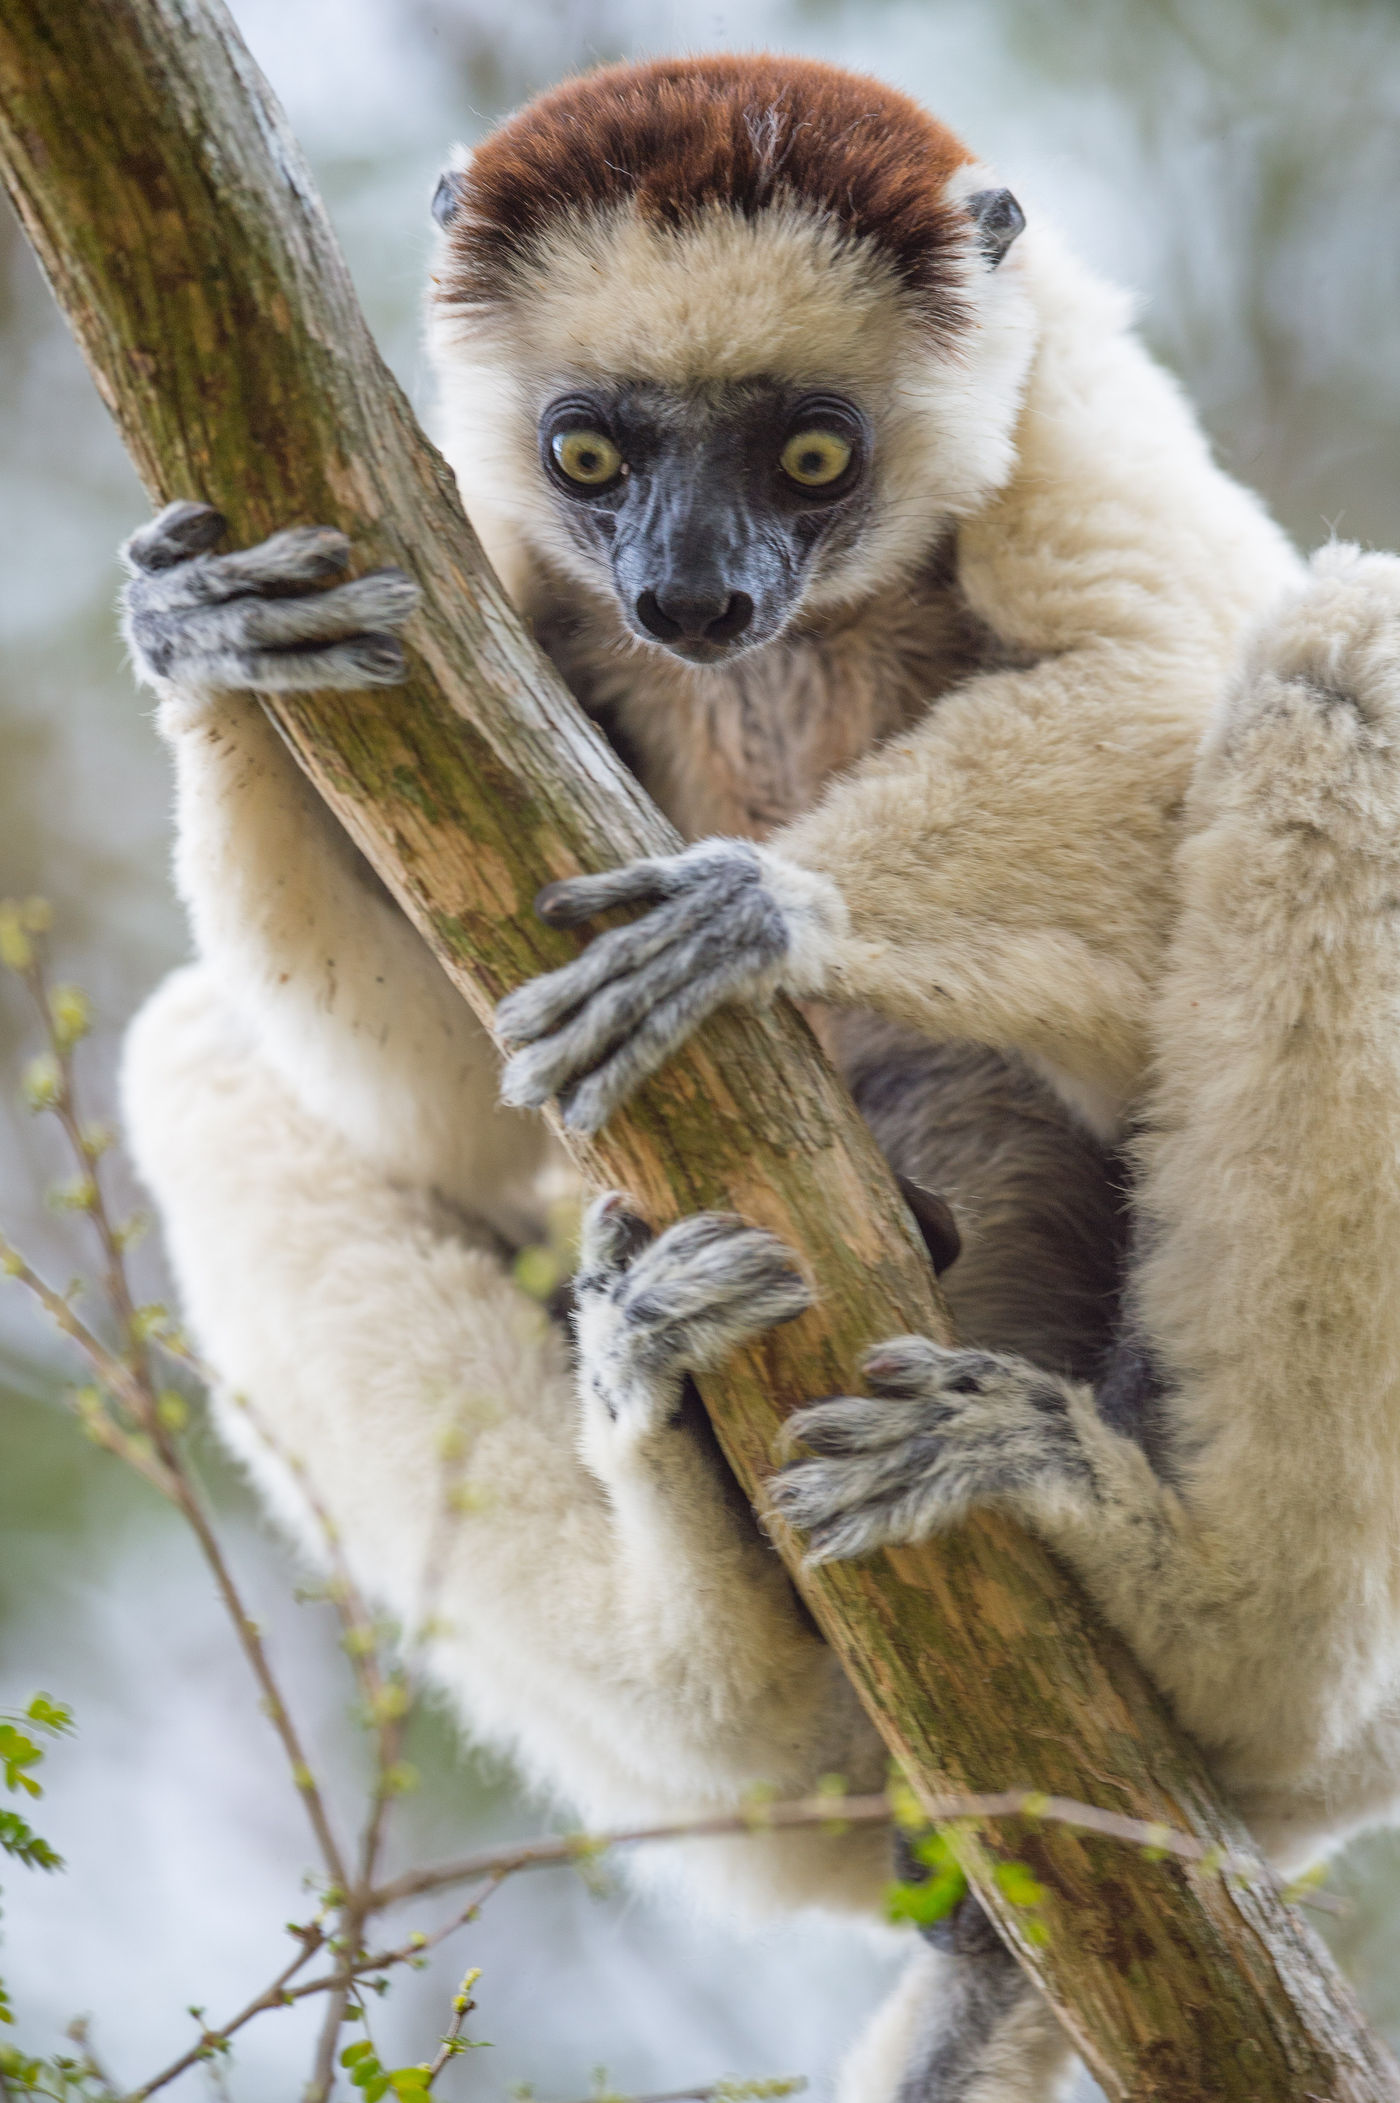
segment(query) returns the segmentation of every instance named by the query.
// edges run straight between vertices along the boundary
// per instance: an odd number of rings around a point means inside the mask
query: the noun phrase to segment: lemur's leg
[[[1006,1950],[975,1901],[967,1901],[950,1922],[942,1923],[912,1959],[900,1981],[843,2064],[837,2082],[836,2103],[1053,2103],[1072,2064],[1072,2048],[1062,2028],[1014,1956]]]
[[[344,535],[316,527],[280,533],[253,549],[216,556],[224,521],[206,505],[171,505],[127,543],[124,627],[136,669],[160,696],[158,723],[174,754],[177,780],[176,876],[200,951],[263,1051],[309,1108],[341,1129],[360,1153],[403,1180],[441,1189],[513,1239],[532,1234],[529,1187],[549,1143],[542,1125],[496,1108],[498,1063],[484,1031],[289,754],[250,690],[386,686],[404,677],[397,633],[416,603],[416,587],[398,571],[384,571],[321,589],[346,569],[350,551]]]
[[[1262,640],[1200,763],[1180,865],[1181,907],[1155,1021],[1160,1080],[1149,1102],[1136,1193],[1138,1248],[1129,1311],[1159,1376],[1157,1474],[1141,1444],[1110,1426],[1088,1385],[1049,1377],[1017,1359],[899,1340],[872,1354],[868,1397],[817,1404],[792,1422],[815,1456],[781,1477],[777,1500],[826,1556],[928,1534],[984,1503],[1017,1513],[1071,1560],[1248,1807],[1338,1761],[1334,1809],[1345,1816],[1346,1757],[1393,1684],[1400,1572],[1393,1517],[1400,1486],[1400,1300],[1394,1288],[1400,1226],[1400,562],[1336,550],[1320,560],[1315,581]]]
[[[260,1421],[308,1470],[360,1583],[408,1629],[432,1612],[434,1666],[474,1729],[503,1746],[593,1824],[647,1822],[734,1807],[752,1783],[804,1795],[830,1770],[877,1787],[884,1756],[833,1656],[803,1617],[778,1558],[665,1418],[676,1361],[698,1362],[715,1332],[675,1336],[641,1306],[644,1275],[606,1265],[623,1310],[654,1347],[665,1392],[654,1410],[644,1385],[645,1344],[604,1352],[618,1376],[603,1386],[621,1405],[609,1482],[641,1478],[658,1514],[669,1500],[681,1515],[657,1553],[578,1455],[578,1402],[562,1336],[508,1276],[487,1237],[461,1234],[425,1194],[394,1185],[302,1106],[250,1044],[206,965],[176,975],[155,995],[129,1035],[123,1099],[136,1165],[158,1201],[183,1305],[195,1339],[231,1394],[249,1398],[251,1416],[224,1400],[221,1428],[313,1556],[320,1544],[298,1485],[259,1436]],[[694,1876],[745,1886],[754,1903],[878,1903],[885,1836],[867,1833],[853,1846],[810,1833],[799,1846],[695,1843]],[[733,1292],[724,1320],[739,1334],[796,1305],[795,1274],[767,1268],[761,1290]],[[692,1317],[681,1253],[665,1236],[640,1259],[681,1332]],[[423,1597],[436,1539],[443,1544],[437,1601]],[[445,1496],[458,1486],[461,1516],[444,1522]]]

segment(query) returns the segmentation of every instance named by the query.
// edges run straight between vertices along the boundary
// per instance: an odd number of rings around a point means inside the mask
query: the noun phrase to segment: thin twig
[[[66,1337],[81,1351],[98,1380],[131,1408],[133,1414],[145,1404],[134,1376],[78,1316],[68,1300],[37,1274],[8,1239],[0,1234],[0,1273],[25,1288]],[[85,1410],[76,1401],[73,1405],[89,1434],[133,1469],[170,1501],[179,1503],[176,1481],[153,1452],[147,1450],[135,1436],[103,1410]]]
[[[272,1983],[226,2023],[216,2029],[205,2029],[198,2043],[128,2097],[125,2103],[141,2103],[200,2061],[259,2014],[273,2008],[288,2005],[296,1996],[287,1990],[295,1975],[323,1945],[324,1935],[318,1926],[311,1924],[295,1931],[303,1941],[301,1950]]]
[[[355,1976],[355,1966],[347,1961],[325,1980],[324,1985],[330,1996],[319,2035],[311,2077],[305,2092],[304,2103],[326,2103],[331,2094],[335,2078],[336,2049],[344,2025],[350,1987]],[[316,1991],[318,1982],[312,1982],[303,1990],[308,1993]]]
[[[141,1325],[126,1273],[122,1234],[113,1225],[100,1174],[101,1148],[89,1138],[79,1112],[72,1052],[84,1025],[60,1031],[37,937],[20,969],[58,1069],[58,1083],[44,1104],[57,1118],[84,1179],[84,1209],[92,1219],[103,1252],[105,1292],[127,1352],[113,1352],[7,1242],[0,1241],[0,1267],[28,1289],[85,1356],[101,1383],[125,1406],[155,1450],[153,1459],[108,1412],[82,1412],[98,1439],[130,1463],[179,1507],[195,1534],[263,1698],[263,1704],[281,1740],[329,1876],[337,1888],[347,1887],[344,1861],[330,1825],[324,1801],[277,1684],[256,1623],[247,1612],[174,1435],[164,1422]]]
[[[480,1967],[471,1967],[464,1975],[454,1996],[451,2009],[452,2021],[443,2036],[438,2050],[428,2067],[426,2085],[431,2089],[438,2076],[453,2057],[460,2056],[465,2049],[461,2042],[461,2035],[467,2016],[476,2006],[471,1996],[471,1989],[480,1975]]]
[[[470,1905],[430,1935],[415,1934],[404,1943],[361,1955],[347,1970],[340,1962],[330,1971],[295,1985],[289,1984],[295,1974],[325,1941],[319,1930],[300,1929],[299,1934],[318,1937],[259,1995],[225,2025],[206,2028],[197,2044],[130,2096],[123,2103],[141,2103],[202,2059],[212,2049],[261,2012],[353,1986],[354,1981],[419,1960],[446,1938],[475,1919],[483,1905],[504,1880],[504,1876],[489,1880]]]
[[[375,1768],[367,1815],[360,1839],[356,1874],[340,1909],[339,1939],[344,1980],[330,1995],[305,2103],[324,2103],[334,2082],[335,2050],[345,2020],[354,1963],[363,1953],[363,1937],[402,1751],[405,1724],[413,1704],[413,1694],[404,1674],[383,1664],[376,1622],[351,1573],[339,1529],[300,1456],[282,1442],[244,1395],[233,1399],[267,1449],[295,1480],[322,1539],[331,1571],[328,1595],[342,1629],[342,1645],[349,1659],[375,1739]]]
[[[888,1794],[849,1797],[817,1797],[758,1806],[732,1814],[593,1835],[579,1834],[532,1840],[510,1850],[472,1856],[401,1875],[374,1893],[375,1911],[468,1879],[575,1862],[605,1851],[649,1842],[730,1836],[816,1825],[843,1827],[889,1824],[897,1814]],[[920,1800],[919,1813],[930,1825],[1013,1818],[1060,1824],[1233,1873],[1257,1875],[1259,1867],[1252,1857],[1205,1844],[1175,1829],[1029,1789],[993,1793],[958,1795]]]

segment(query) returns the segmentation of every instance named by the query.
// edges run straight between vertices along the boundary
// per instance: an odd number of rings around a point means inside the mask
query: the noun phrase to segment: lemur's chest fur
[[[728,667],[695,669],[631,641],[610,608],[564,589],[532,609],[537,635],[586,711],[595,719],[648,792],[687,839],[714,833],[761,838],[808,809],[829,780],[924,714],[952,686],[991,663],[1007,661],[996,637],[970,614],[957,586],[951,542],[910,583],[842,614],[825,618]]]
[[[698,671],[631,641],[607,605],[545,579],[530,610],[537,635],[582,705],[682,834],[763,837],[810,808],[829,781],[884,740],[906,730],[958,684],[982,669],[1021,663],[968,609],[957,585],[954,547],[948,542],[910,583],[716,671]],[[949,1200],[961,1230],[962,1254],[944,1282],[961,1334],[991,1348],[1014,1349],[1049,1368],[1090,1377],[1109,1342],[1117,1274],[1118,1189],[1101,1151],[1022,1063],[983,1046],[931,1044],[866,1014],[838,1013],[806,1004],[805,1010],[897,1176]]]

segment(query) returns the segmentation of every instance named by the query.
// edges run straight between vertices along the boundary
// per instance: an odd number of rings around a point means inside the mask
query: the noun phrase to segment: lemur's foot
[[[1091,1494],[1092,1475],[1073,1420],[1075,1393],[1071,1385],[1015,1357],[944,1348],[921,1338],[905,1336],[870,1352],[862,1367],[869,1384],[868,1396],[831,1398],[794,1413],[783,1427],[786,1445],[803,1444],[815,1457],[786,1465],[772,1485],[773,1504],[785,1518],[808,1535],[808,1556],[814,1563],[860,1556],[887,1544],[918,1541],[955,1524],[975,1507],[997,1507],[1032,1521],[1047,1505]]]
[[[1324,548],[1313,560],[1310,579],[1258,630],[1241,677],[1202,753],[1201,782],[1228,792],[1232,782],[1246,787],[1254,809],[1286,826],[1300,822],[1330,832],[1357,792],[1400,774],[1400,559],[1339,544]]]
[[[594,1201],[584,1220],[580,1267],[574,1282],[581,1384],[585,1405],[630,1441],[665,1427],[680,1402],[685,1375],[715,1364],[742,1343],[803,1313],[814,1298],[791,1250],[770,1233],[748,1227],[731,1215],[703,1214],[684,1219],[655,1240],[617,1192]]]
[[[418,604],[419,589],[402,571],[386,568],[324,590],[348,565],[351,549],[345,535],[330,528],[294,528],[273,535],[254,548],[218,556],[211,552],[226,530],[223,516],[205,504],[183,502],[171,504],[127,541],[121,553],[130,575],[123,596],[123,630],[138,672],[145,681],[189,691],[352,689],[400,683],[407,673],[397,632]]]
[[[516,1049],[505,1069],[502,1094],[511,1105],[538,1106],[558,1095],[566,1124],[590,1133],[719,1006],[730,999],[762,999],[781,986],[797,992],[818,991],[824,933],[844,923],[843,903],[831,882],[745,840],[714,839],[672,856],[637,862],[616,871],[562,881],[541,891],[536,908],[552,925],[576,926],[611,906],[645,904],[654,908],[636,923],[601,934],[577,961],[524,986],[501,1003],[496,1017],[503,1040]]]
[[[1394,731],[1400,726],[1400,559],[1390,554],[1364,553],[1353,545],[1337,543],[1320,550],[1312,561],[1310,582],[1277,624],[1265,632],[1261,654],[1268,669],[1279,679],[1304,682],[1324,708],[1340,706],[1353,710],[1373,728]]]

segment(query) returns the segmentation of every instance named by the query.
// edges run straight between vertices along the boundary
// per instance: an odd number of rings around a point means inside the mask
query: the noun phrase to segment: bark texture
[[[411,684],[390,694],[316,695],[268,704],[296,756],[478,1012],[576,946],[534,919],[530,902],[544,881],[675,845],[670,830],[583,717],[505,603],[466,524],[451,478],[374,350],[317,193],[282,116],[217,0],[5,0],[0,13],[0,164],[22,219],[153,500],[196,496],[219,506],[241,545],[289,523],[334,523],[352,535],[363,567],[395,561],[422,581],[424,609],[410,628]],[[1245,1881],[1060,1829],[998,1826],[964,1840],[970,1873],[1111,2096],[1271,2103],[1400,2098],[1400,2079],[1317,1942],[1264,1877]],[[1176,1826],[1236,1850],[1248,1843],[1132,1662],[1031,1539],[988,1519],[936,1547],[805,1575],[789,1539],[778,1543],[889,1744],[926,1795],[1028,1784]],[[633,1190],[658,1224],[695,1207],[732,1207],[802,1247],[821,1290],[820,1308],[707,1384],[706,1398],[730,1461],[759,1506],[778,1419],[800,1400],[849,1387],[861,1347],[894,1331],[947,1332],[926,1261],[883,1164],[795,1013],[722,1015],[581,1155],[592,1173]],[[1041,1941],[992,1875],[999,1859],[1026,1859],[1045,1888]]]

